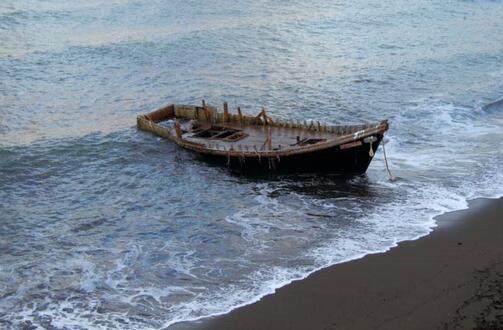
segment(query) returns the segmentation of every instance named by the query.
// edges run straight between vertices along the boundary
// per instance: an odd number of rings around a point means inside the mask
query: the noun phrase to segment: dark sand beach
[[[251,305],[240,308],[226,315],[203,321],[197,326],[206,329],[473,329],[503,329],[503,198],[495,200],[480,199],[470,202],[469,209],[445,214],[437,218],[438,225],[431,234],[418,240],[403,242],[386,253],[369,255],[361,259],[334,266],[315,273],[304,280],[295,282]]]

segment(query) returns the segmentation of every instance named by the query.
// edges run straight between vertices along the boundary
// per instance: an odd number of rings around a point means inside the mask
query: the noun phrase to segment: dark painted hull
[[[259,172],[264,173],[292,173],[321,172],[345,175],[355,175],[365,173],[385,133],[389,127],[387,120],[360,125],[346,125],[326,126],[314,121],[307,123],[272,120],[263,109],[258,116],[245,116],[238,108],[238,114],[230,114],[225,103],[224,112],[220,113],[214,108],[209,108],[203,103],[203,107],[188,106],[172,104],[136,118],[138,128],[155,133],[176,143],[181,147],[192,151],[209,161],[245,173]],[[171,121],[171,125],[161,125],[165,122]]]
[[[301,172],[308,173],[319,172],[346,175],[356,175],[365,173],[372,159],[369,143],[365,143],[363,140],[356,140],[360,141],[361,145],[341,150],[341,146],[335,146],[330,148],[299,154],[280,157],[233,157],[203,154],[199,154],[201,158],[214,164],[218,164],[224,166],[243,172],[261,172],[284,173]],[[374,135],[378,139],[372,143],[373,152],[375,153],[382,139],[383,135]]]

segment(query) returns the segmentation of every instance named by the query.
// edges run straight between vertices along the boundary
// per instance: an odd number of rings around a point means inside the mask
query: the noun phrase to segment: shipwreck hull
[[[370,145],[361,141],[361,145],[346,149],[342,149],[338,146],[311,152],[307,154],[301,154],[279,157],[230,157],[219,155],[197,154],[200,160],[221,166],[225,166],[231,169],[240,171],[257,173],[269,172],[276,173],[313,172],[328,173],[346,175],[357,175],[365,173],[373,158],[370,155]],[[382,140],[383,136],[376,136],[376,141],[371,143],[374,154]]]
[[[238,114],[230,114],[225,103],[223,113],[217,112],[215,108],[206,106],[203,102],[203,107],[176,105],[170,105],[145,115],[137,116],[137,125],[139,129],[152,132],[170,140],[182,147],[194,152],[206,161],[244,172],[265,172],[280,173],[303,172],[321,172],[346,175],[353,175],[365,173],[388,127],[387,120],[371,124],[326,126],[316,122],[298,122],[274,121],[263,111],[257,116],[244,116],[238,107]]]

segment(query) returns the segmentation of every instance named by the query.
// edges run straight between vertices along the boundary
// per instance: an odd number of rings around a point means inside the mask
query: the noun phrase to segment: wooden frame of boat
[[[204,100],[202,106],[192,106],[171,104],[150,113],[137,116],[137,125],[139,129],[152,132],[170,140],[182,147],[195,152],[210,160],[243,170],[262,170],[276,172],[315,172],[319,171],[342,174],[360,174],[366,171],[385,133],[389,127],[387,120],[369,124],[329,126],[312,121],[299,122],[274,120],[263,110],[256,116],[243,115],[239,107],[236,114],[229,113],[227,103],[224,103],[223,112],[218,112],[216,108],[206,105]]]

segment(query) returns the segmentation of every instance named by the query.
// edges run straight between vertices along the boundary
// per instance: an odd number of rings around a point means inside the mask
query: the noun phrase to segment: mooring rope
[[[383,152],[385,163],[386,169],[388,173],[390,182],[391,181],[394,181],[396,179],[392,174],[390,171],[386,155],[384,139],[383,138],[382,144],[383,148]]]
[[[258,152],[256,146],[254,146],[254,151],[258,158],[258,161],[261,166],[261,156]]]

